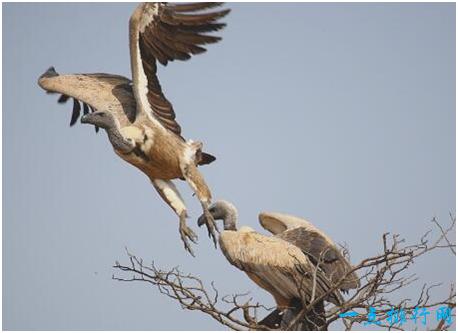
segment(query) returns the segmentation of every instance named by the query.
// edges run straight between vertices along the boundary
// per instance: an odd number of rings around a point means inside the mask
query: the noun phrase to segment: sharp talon
[[[221,233],[220,232],[216,223],[214,223],[214,229],[215,229],[217,233]]]
[[[217,248],[217,240],[214,235],[214,244],[216,250]]]
[[[181,238],[184,244],[184,247],[186,251],[190,253],[194,258],[195,256],[195,255],[191,247],[190,246],[188,241],[182,236]]]
[[[180,235],[184,245],[185,250],[190,253],[194,258],[195,256],[190,245],[188,240],[189,240],[195,244],[197,244],[197,236],[193,231],[193,230],[189,228],[186,224],[185,220],[186,218],[186,214],[182,214],[180,217],[180,224],[179,229]]]
[[[188,238],[195,244],[197,244],[197,236],[195,236],[193,237]]]
[[[212,239],[216,249],[217,247],[217,236],[215,230],[218,231],[212,215],[206,210],[204,212],[206,219],[205,223],[207,227],[207,230],[209,238]]]
[[[189,246],[185,246],[185,250],[192,256],[195,257],[195,255],[191,248]]]

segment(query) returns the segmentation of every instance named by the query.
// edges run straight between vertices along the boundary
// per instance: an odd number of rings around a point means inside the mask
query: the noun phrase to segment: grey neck
[[[115,125],[106,130],[109,140],[114,148],[116,150],[126,154],[132,152],[132,151],[135,147],[135,146],[123,137],[120,132]]]
[[[224,229],[227,230],[237,231],[237,213],[235,210],[231,209],[226,209],[226,212],[223,218]]]

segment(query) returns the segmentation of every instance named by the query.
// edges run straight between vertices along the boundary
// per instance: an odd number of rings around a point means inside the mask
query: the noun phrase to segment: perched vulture
[[[246,273],[256,284],[270,293],[276,301],[277,309],[260,323],[273,328],[286,328],[290,322],[303,306],[303,302],[309,303],[319,296],[335,304],[340,304],[342,299],[338,288],[331,290],[337,270],[329,270],[335,274],[331,275],[322,267],[321,262],[307,252],[304,248],[320,251],[328,248],[317,243],[321,238],[315,235],[308,235],[306,231],[298,233],[293,238],[284,235],[270,236],[261,235],[248,227],[237,228],[237,211],[234,205],[226,201],[217,201],[210,206],[209,210],[215,220],[223,220],[225,230],[220,234],[219,241],[221,250],[230,263]],[[324,317],[324,300],[316,303],[313,309],[295,329],[306,330],[327,329]],[[271,216],[282,221],[284,215],[277,216],[273,213],[261,213],[264,228],[266,222],[275,234],[283,232],[290,226],[283,227],[275,221],[270,220]],[[347,269],[347,265],[351,267],[339,253],[333,262],[339,267],[337,273]],[[206,221],[203,214],[198,220],[199,227]],[[356,281],[352,281],[355,285],[351,287],[358,285]],[[345,261],[345,265],[338,261]],[[347,284],[345,288],[351,288]],[[297,242],[293,241],[296,236]],[[335,248],[330,248],[338,252]]]
[[[176,121],[173,107],[164,94],[157,76],[157,61],[165,66],[169,61],[189,59],[193,55],[205,52],[203,45],[218,42],[221,38],[207,34],[221,29],[226,25],[218,20],[228,14],[229,10],[208,10],[221,4],[219,3],[141,3],[130,17],[129,33],[132,81],[122,76],[106,74],[85,74],[59,75],[52,67],[38,79],[38,84],[49,93],[60,93],[59,103],[63,103],[72,97],[73,101],[73,110],[70,125],[74,125],[82,113],[81,122],[94,125],[97,131],[100,127],[105,130],[116,154],[145,173],[161,196],[179,217],[179,231],[186,250],[193,254],[188,240],[195,242],[197,238],[195,234],[186,224],[187,210],[182,198],[172,180],[184,178],[196,194],[202,206],[209,234],[216,243],[215,225],[208,208],[211,202],[211,193],[197,167],[215,161],[214,157],[202,151],[202,143],[184,139],[181,134],[181,128]]]

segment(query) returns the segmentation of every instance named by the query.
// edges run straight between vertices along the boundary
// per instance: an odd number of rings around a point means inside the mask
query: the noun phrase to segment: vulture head
[[[115,120],[112,114],[108,112],[100,111],[95,111],[97,112],[89,113],[81,117],[81,123],[86,124],[91,124],[101,128],[108,129],[112,128],[116,125]]]
[[[236,227],[238,213],[236,207],[231,203],[224,200],[220,200],[215,202],[209,207],[209,211],[215,221],[218,220],[222,220],[224,224],[224,230],[237,230]],[[198,219],[198,225],[199,227],[205,224],[205,217],[203,213]]]

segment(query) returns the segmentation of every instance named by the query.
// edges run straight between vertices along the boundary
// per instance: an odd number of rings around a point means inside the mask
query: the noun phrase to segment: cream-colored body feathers
[[[320,271],[315,269],[315,267],[299,248],[283,240],[273,237],[265,236],[255,232],[250,228],[243,227],[238,231],[223,231],[220,236],[220,247],[229,262],[243,271],[258,285],[272,294],[280,308],[287,307],[292,299],[305,299],[310,301],[315,296],[321,296],[329,289],[330,284]],[[331,295],[330,300],[338,302],[336,295]]]

